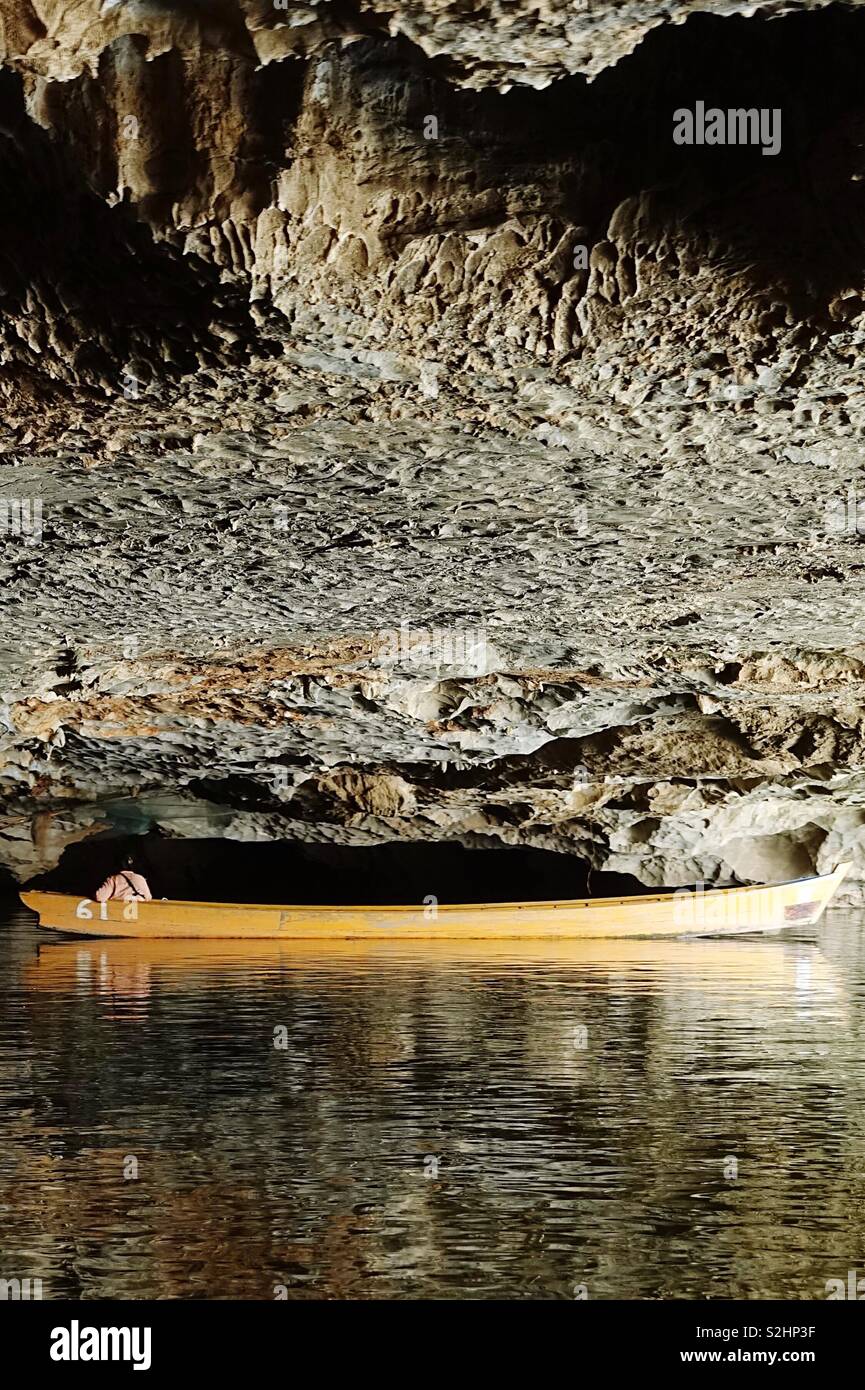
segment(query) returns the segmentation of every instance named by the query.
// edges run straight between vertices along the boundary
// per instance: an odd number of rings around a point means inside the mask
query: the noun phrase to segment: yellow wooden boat
[[[131,904],[117,900],[102,904],[73,895],[38,891],[21,893],[22,901],[39,915],[40,926],[79,935],[104,937],[317,940],[350,939],[441,940],[572,939],[698,935],[729,935],[815,924],[851,866],[843,863],[831,874],[780,884],[705,891],[685,891],[633,897],[540,902],[438,905],[433,898],[418,906],[295,906],[162,900]]]

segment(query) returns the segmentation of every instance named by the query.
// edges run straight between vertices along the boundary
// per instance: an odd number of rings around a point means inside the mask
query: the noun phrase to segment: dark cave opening
[[[414,904],[434,897],[438,903],[533,901],[601,896],[634,895],[651,891],[629,875],[591,871],[589,864],[575,856],[529,847],[469,847],[457,842],[387,842],[370,846],[168,838],[153,833],[132,838],[96,837],[68,846],[56,868],[33,879],[28,886],[91,896],[105,877],[116,871],[123,854],[132,853],[137,869],[147,877],[153,896],[195,901],[330,904]]]

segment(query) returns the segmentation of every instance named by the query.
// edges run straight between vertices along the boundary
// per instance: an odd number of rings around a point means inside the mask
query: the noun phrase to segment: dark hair
[[[136,865],[135,859],[132,854],[127,852],[120,856],[119,861],[119,865],[120,871],[127,870],[135,871]]]

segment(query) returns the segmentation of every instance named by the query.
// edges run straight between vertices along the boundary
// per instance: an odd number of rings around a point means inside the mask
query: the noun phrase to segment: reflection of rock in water
[[[5,7],[0,82],[0,351],[3,632],[0,639],[0,859],[20,880],[55,865],[65,844],[100,832],[106,806],[132,802],[169,835],[270,840],[488,839],[555,850],[652,886],[787,877],[861,858],[865,611],[859,603],[858,436],[862,428],[863,193],[859,53],[865,16],[837,5],[765,20],[778,6],[725,6],[726,17],[695,14],[694,3],[511,7],[505,19],[450,4],[276,9],[257,0],[97,6],[94,0],[41,19],[31,4]],[[672,144],[672,111],[701,96],[724,109],[783,108],[782,151]],[[25,533],[38,500],[42,535]]]
[[[839,968],[830,973],[815,947],[782,941],[427,944],[408,948],[374,943],[304,944],[156,941],[48,942],[15,982],[27,1002],[15,1038],[17,1070],[2,1073],[33,1100],[20,1111],[5,1157],[16,1181],[0,1187],[0,1201],[15,1205],[15,1238],[39,1251],[39,1273],[55,1296],[267,1297],[281,1284],[289,1297],[571,1296],[577,1269],[595,1297],[814,1297],[834,1272],[825,1262],[847,1239],[861,1165],[861,1046],[847,1008],[862,966],[857,922],[838,918],[835,945]],[[144,966],[150,981],[146,1018],[127,1020]],[[106,1009],[107,980],[127,982],[132,994]],[[138,1181],[122,1176],[130,1153],[138,1159]],[[286,1030],[287,1046],[272,1045],[276,1025]],[[730,1155],[737,1159],[737,1180],[724,1176]]]

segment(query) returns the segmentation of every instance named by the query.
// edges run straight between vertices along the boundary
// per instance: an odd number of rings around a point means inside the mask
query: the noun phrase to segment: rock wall
[[[0,297],[0,487],[0,861],[22,878],[55,862],[67,842],[134,823],[179,835],[320,839],[479,837],[571,850],[594,865],[657,884],[794,876],[861,853],[863,623],[858,498],[863,411],[863,104],[857,67],[865,20],[858,6],[643,4],[528,5],[183,3],[4,3],[0,3]],[[782,111],[781,149],[674,145],[672,111],[695,102]]]

